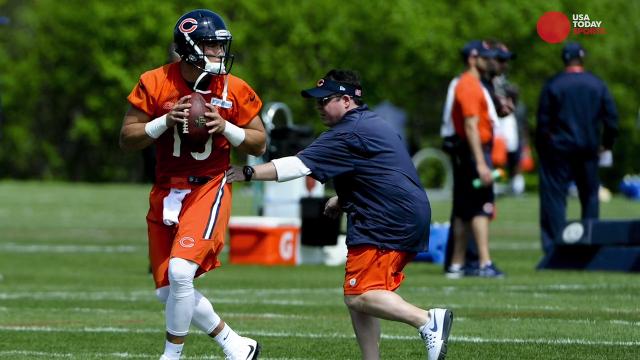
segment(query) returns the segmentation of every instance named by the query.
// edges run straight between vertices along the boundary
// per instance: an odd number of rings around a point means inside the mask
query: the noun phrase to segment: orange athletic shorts
[[[408,262],[409,262],[415,257],[416,253],[400,251],[380,249],[374,246],[364,245],[349,248],[347,256],[347,260],[345,268],[344,295],[359,295],[371,290],[384,290],[395,291],[400,285],[405,277],[402,271]]]
[[[178,257],[195,262],[200,266],[196,273],[198,276],[219,266],[218,256],[224,245],[224,238],[226,233],[231,211],[231,185],[226,183],[226,176],[222,174],[201,185],[183,185],[186,183],[168,185],[177,188],[190,188],[191,192],[184,198],[179,216],[179,224],[168,226],[163,223],[163,200],[169,193],[171,189],[167,186],[154,185],[150,194],[150,207],[147,217],[149,245],[149,256],[156,289],[169,285],[168,273],[169,258]]]

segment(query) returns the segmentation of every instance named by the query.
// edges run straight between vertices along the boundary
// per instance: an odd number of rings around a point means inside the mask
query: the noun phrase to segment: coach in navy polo
[[[599,215],[598,193],[599,189],[598,169],[599,155],[611,150],[618,131],[618,117],[615,105],[611,95],[604,82],[596,76],[584,70],[583,63],[585,51],[579,43],[568,43],[563,48],[562,53],[565,69],[547,81],[541,92],[537,117],[536,142],[540,163],[539,170],[540,218],[542,247],[546,254],[553,248],[554,240],[558,239],[566,222],[566,202],[567,190],[571,181],[575,181],[579,194],[582,212],[582,219],[597,219]]]
[[[424,251],[427,247],[430,219],[430,211],[429,202],[410,157],[399,135],[389,124],[363,104],[349,111],[338,122],[333,123],[323,115],[324,122],[332,128],[296,156],[311,170],[311,176],[323,183],[333,178],[341,208],[346,212],[348,224],[347,241],[348,246],[367,244],[376,246],[380,248],[414,252]],[[346,93],[353,91],[348,85],[338,85],[330,80],[325,80],[321,87],[305,91],[302,95],[332,102],[339,99],[341,92],[333,87],[344,87]]]
[[[357,74],[348,70],[331,70],[311,89],[302,91],[302,97],[315,99],[322,121],[330,128],[297,155],[272,160],[268,163],[255,166],[233,167],[228,171],[228,181],[274,180],[285,181],[308,175],[322,182],[333,179],[337,195],[329,200],[324,208],[327,216],[337,216],[344,211],[347,216],[347,243],[348,251],[343,286],[344,300],[349,310],[356,337],[364,359],[379,359],[380,318],[407,323],[418,329],[427,349],[429,359],[443,359],[446,353],[448,337],[453,319],[451,310],[436,308],[424,310],[407,302],[394,292],[404,279],[403,268],[420,251],[427,250],[431,214],[429,201],[401,137],[387,122],[368,108],[362,100],[362,89]]]

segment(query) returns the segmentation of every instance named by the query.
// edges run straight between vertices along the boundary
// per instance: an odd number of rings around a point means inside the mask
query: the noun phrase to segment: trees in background
[[[249,0],[228,2],[194,1],[189,3],[149,0],[128,1],[70,0],[63,2],[48,0],[0,0],[0,14],[11,17],[10,25],[0,27],[0,90],[5,116],[0,143],[0,177],[98,181],[126,181],[140,179],[142,170],[140,155],[120,152],[117,143],[122,117],[128,105],[126,97],[142,72],[165,62],[175,20],[183,13],[193,8],[207,7],[221,14],[234,37],[231,49],[236,56],[233,72],[247,80],[266,101],[283,101],[291,107],[296,123],[312,124],[321,130],[313,104],[300,98],[299,91],[314,84],[330,67],[355,68],[363,75],[366,101],[372,106],[386,99],[407,110],[410,118],[408,133],[414,148],[439,145],[438,133],[441,109],[449,80],[463,69],[458,49],[470,39],[499,38],[519,55],[511,67],[510,79],[520,87],[522,96],[529,109],[530,123],[533,130],[539,91],[545,79],[563,67],[560,58],[561,44],[546,44],[536,34],[536,21],[545,11],[562,11],[570,17],[572,13],[585,13],[602,22],[608,33],[594,36],[570,35],[569,40],[581,41],[588,51],[587,67],[606,81],[615,98],[621,117],[621,137],[615,149],[616,167],[606,174],[612,181],[627,173],[640,171],[640,132],[637,125],[640,69],[634,63],[640,52],[639,3],[620,0],[606,2],[591,0],[578,5],[571,1],[526,2],[428,1],[325,1]]]

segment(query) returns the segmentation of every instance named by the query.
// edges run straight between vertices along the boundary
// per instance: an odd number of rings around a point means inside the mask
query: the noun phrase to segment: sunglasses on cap
[[[317,100],[317,104],[323,107],[335,99],[338,98],[342,97],[344,94],[333,94],[322,98],[318,98]]]

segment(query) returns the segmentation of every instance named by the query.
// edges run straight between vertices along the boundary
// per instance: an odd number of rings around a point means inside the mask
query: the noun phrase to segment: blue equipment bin
[[[450,225],[447,221],[447,223],[435,223],[430,225],[430,235],[428,251],[418,253],[413,261],[433,262],[441,265],[444,261],[448,236]]]

